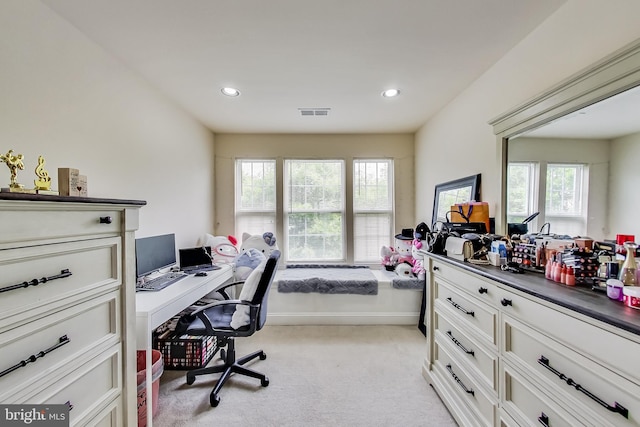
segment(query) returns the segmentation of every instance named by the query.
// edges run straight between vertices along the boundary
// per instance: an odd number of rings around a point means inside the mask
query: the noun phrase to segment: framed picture
[[[451,208],[451,206],[456,204],[480,200],[480,188],[481,174],[477,174],[436,185],[432,217],[432,228],[436,228],[435,226],[437,222],[448,222],[449,219],[447,214]]]

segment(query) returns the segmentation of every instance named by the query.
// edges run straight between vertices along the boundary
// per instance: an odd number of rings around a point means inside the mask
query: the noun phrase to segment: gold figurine
[[[24,164],[23,160],[24,156],[21,154],[13,155],[13,150],[9,150],[5,155],[0,154],[0,161],[6,163],[10,170],[11,174],[11,178],[9,187],[8,191],[19,192],[25,187],[21,184],[17,183],[17,169],[24,170]]]
[[[45,165],[45,159],[41,154],[38,158],[38,164],[35,170],[35,174],[39,179],[34,180],[35,189],[38,194],[52,194],[56,195],[59,193],[56,191],[51,191],[51,178],[48,172],[44,167]]]

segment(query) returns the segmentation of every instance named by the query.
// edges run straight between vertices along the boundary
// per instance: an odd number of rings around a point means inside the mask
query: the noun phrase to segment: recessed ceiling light
[[[240,95],[240,91],[237,89],[229,87],[225,87],[221,89],[221,91],[224,95],[232,97],[236,97]]]
[[[389,89],[382,92],[382,96],[390,98],[391,97],[395,97],[399,95],[400,94],[400,90],[396,89]]]

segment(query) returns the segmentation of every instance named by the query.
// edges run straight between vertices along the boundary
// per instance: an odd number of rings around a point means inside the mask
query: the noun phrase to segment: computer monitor
[[[176,263],[175,234],[166,234],[136,239],[135,253],[136,255],[136,269],[137,279],[158,270],[177,264]]]

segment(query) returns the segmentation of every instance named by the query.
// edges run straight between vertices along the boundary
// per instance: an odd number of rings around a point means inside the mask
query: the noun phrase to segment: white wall
[[[612,141],[611,162],[611,167],[609,183],[610,205],[619,207],[610,211],[608,228],[611,232],[611,238],[615,238],[615,234],[632,234],[636,236],[636,242],[640,241],[640,223],[637,218],[637,214],[640,210],[640,133],[636,133]]]
[[[169,101],[147,83],[41,3],[33,0],[0,1],[0,150],[4,154],[10,149],[25,155],[25,170],[18,173],[18,182],[33,187],[38,156],[43,155],[46,160],[46,168],[53,179],[53,187],[57,189],[57,167],[75,167],[88,177],[89,197],[140,199],[149,202],[141,211],[141,226],[136,237],[175,232],[178,246],[195,244],[197,237],[213,225],[213,196],[214,138],[212,133]],[[0,163],[0,185],[5,188],[9,182],[9,169]]]
[[[419,193],[433,194],[433,187],[438,183],[478,173],[482,174],[482,199],[489,202],[492,217],[500,200],[500,185],[497,172],[500,167],[496,147],[496,139],[488,122],[495,117],[546,90],[550,87],[640,37],[640,25],[636,22],[640,12],[640,0],[569,0],[559,10],[528,36],[482,76],[421,128],[416,135],[416,187]],[[416,218],[431,218],[433,197],[416,204]]]
[[[316,134],[216,134],[216,225],[214,232],[218,235],[234,234],[234,198],[233,185],[235,158],[343,158],[348,164],[355,158],[394,158],[395,186],[395,228],[399,234],[403,228],[414,228],[420,221],[414,218],[416,200],[414,186],[414,136],[410,134]],[[347,185],[351,184],[351,177],[347,177]]]

